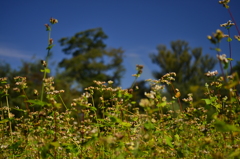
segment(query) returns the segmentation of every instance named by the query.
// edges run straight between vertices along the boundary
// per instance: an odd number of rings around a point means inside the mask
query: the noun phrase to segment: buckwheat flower
[[[4,85],[5,88],[8,89],[10,88],[10,84],[8,84]]]
[[[102,97],[98,98],[102,101],[104,101],[104,98]]]
[[[46,61],[42,60],[41,59],[41,63],[45,68],[47,65]]]
[[[153,87],[153,91],[154,90],[158,91],[163,89],[164,87],[165,86],[156,85]]]
[[[15,115],[11,113],[9,113],[9,118],[13,118]]]
[[[109,80],[108,83],[109,84],[113,84],[113,81]]]
[[[218,71],[216,70],[211,72],[209,71],[206,73],[204,74],[209,77],[214,76],[218,74]]]
[[[4,78],[0,78],[0,81],[5,82],[3,81],[7,81],[7,77],[2,77]]]
[[[229,62],[227,58],[226,59],[226,54],[221,54],[223,55],[217,55],[217,58],[221,61],[225,63],[228,63]]]
[[[240,40],[240,35],[235,35],[234,38],[238,40],[239,42]]]
[[[225,7],[227,10],[229,7],[227,4],[231,1],[229,0],[222,0],[218,2],[220,3],[218,4],[222,4],[224,8]]]
[[[74,101],[73,103],[72,101],[71,106],[76,106],[77,105]]]
[[[51,29],[52,28],[48,25],[50,24],[45,24],[46,30],[46,31],[50,31]]]
[[[52,45],[53,43],[53,39],[51,37],[49,40],[49,45]]]
[[[175,96],[177,98],[179,98],[181,95],[180,91],[177,89],[174,90],[176,91]]]
[[[154,99],[156,94],[155,92],[151,91],[150,92],[150,93],[145,92],[145,93],[143,94],[149,98]]]
[[[142,65],[136,65],[136,68],[139,70],[143,69],[145,67]]]
[[[18,88],[13,88],[13,91],[20,92],[20,89]]]
[[[228,22],[220,25],[222,27],[227,27],[227,28],[232,26],[236,24],[232,23],[232,21],[230,19]]]
[[[58,23],[58,20],[53,18],[50,18],[50,22],[51,24],[55,24]]]
[[[34,89],[33,92],[35,96],[38,96],[39,92],[38,94],[38,90]]]
[[[162,96],[162,101],[165,102],[167,98],[166,97],[165,95],[163,98]]]
[[[217,29],[215,34],[214,32],[211,37],[209,34],[207,37],[210,41],[211,43],[215,44],[220,42],[222,38],[226,37],[230,37],[228,35],[224,34],[221,30]]]

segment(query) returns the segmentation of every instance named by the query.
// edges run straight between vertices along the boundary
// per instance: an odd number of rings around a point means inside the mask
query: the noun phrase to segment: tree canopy
[[[208,55],[209,54],[203,55],[202,52],[202,48],[193,48],[193,49],[189,47],[188,42],[180,40],[171,42],[171,50],[167,49],[166,45],[160,45],[157,47],[158,53],[156,54],[150,54],[150,59],[151,57],[152,62],[160,67],[160,71],[152,71],[155,78],[159,79],[167,73],[171,72],[175,72],[177,75],[174,82],[175,87],[181,91],[182,97],[186,96],[188,93],[192,93],[196,95],[201,91],[206,81],[206,77],[204,74],[209,71],[213,69],[217,61],[213,58]],[[170,87],[166,87],[169,93],[172,91]],[[195,96],[199,99],[201,97]]]
[[[94,80],[103,81],[113,80],[115,86],[120,84],[120,80],[125,70],[122,64],[123,60],[123,55],[124,51],[120,48],[106,48],[106,44],[104,42],[105,39],[107,39],[107,36],[101,28],[94,28],[96,29],[91,29],[77,33],[71,37],[65,37],[59,40],[60,44],[64,47],[63,52],[68,55],[72,55],[72,58],[64,58],[59,64],[60,67],[65,69],[63,73],[63,77],[68,77],[68,82],[74,82],[79,84],[80,88],[84,88],[92,85]]]

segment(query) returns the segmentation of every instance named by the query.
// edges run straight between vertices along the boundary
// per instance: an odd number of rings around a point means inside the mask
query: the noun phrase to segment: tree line
[[[54,75],[55,79],[55,87],[58,89],[65,89],[64,100],[67,104],[71,103],[72,99],[78,97],[80,93],[85,91],[83,89],[94,85],[93,81],[113,81],[113,87],[121,86],[121,79],[123,76],[126,69],[123,64],[124,51],[120,48],[108,48],[104,41],[108,38],[105,32],[100,28],[95,28],[76,33],[76,34],[71,37],[64,37],[59,40],[60,45],[64,48],[62,50],[66,57],[58,65],[61,71],[59,71]],[[175,71],[176,75],[174,83],[175,88],[179,89],[181,93],[181,98],[187,97],[187,93],[192,93],[197,102],[201,97],[202,99],[205,91],[204,85],[208,78],[205,73],[212,70],[215,66],[217,62],[216,58],[212,57],[208,54],[203,54],[201,47],[195,48],[191,48],[187,42],[183,40],[171,41],[171,48],[168,48],[164,45],[157,46],[157,54],[152,53],[148,55],[154,65],[155,63],[160,69],[152,72],[156,79],[160,79],[164,74]],[[43,67],[39,59],[32,62],[23,62],[21,68],[14,71],[8,63],[0,63],[0,77],[7,77],[12,85],[14,85],[13,77],[18,76],[23,76],[27,78],[28,86],[25,93],[29,96],[34,96],[34,90],[40,90],[43,77],[43,75],[40,71]],[[139,81],[135,84],[140,88],[134,92],[134,98],[137,100],[144,97],[144,92],[149,89],[145,81]],[[15,106],[24,107],[23,103],[13,96],[11,96],[10,99],[11,104]],[[168,95],[173,93],[172,87],[166,87],[166,91],[162,94]],[[236,62],[238,63],[233,67],[233,71],[240,71],[240,62]],[[18,94],[13,92],[17,98]]]

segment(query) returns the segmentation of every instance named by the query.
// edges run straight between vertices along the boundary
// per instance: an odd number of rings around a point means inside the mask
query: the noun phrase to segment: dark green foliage
[[[93,84],[93,80],[102,81],[106,81],[110,80],[114,81],[115,86],[120,84],[120,80],[125,69],[122,64],[123,60],[123,50],[119,48],[120,49],[106,49],[106,44],[104,44],[104,40],[108,37],[107,36],[101,28],[91,29],[82,32],[76,33],[73,37],[67,38],[63,38],[59,40],[60,44],[64,47],[62,51],[66,54],[70,54],[73,56],[69,59],[65,58],[59,64],[60,67],[65,68],[65,70],[62,74],[62,78],[67,76],[69,82],[71,82],[77,85],[82,89],[88,87]]]
[[[11,72],[11,68],[9,64],[3,61],[0,61],[0,77],[8,77],[10,72]]]

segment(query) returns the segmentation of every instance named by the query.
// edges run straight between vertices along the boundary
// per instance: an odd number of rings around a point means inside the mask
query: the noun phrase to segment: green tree
[[[158,52],[157,54],[150,54],[150,59],[151,57],[152,62],[160,67],[160,71],[154,71],[153,73],[155,78],[159,79],[165,74],[171,72],[175,72],[177,76],[175,77],[175,81],[173,82],[174,86],[180,90],[181,94],[181,98],[186,98],[188,93],[193,93],[193,97],[197,100],[201,98],[204,93],[204,85],[207,78],[204,74],[209,71],[213,69],[217,61],[213,58],[208,55],[202,55],[202,48],[195,48],[191,49],[186,41],[179,40],[171,42],[171,50],[168,50],[166,46],[160,44],[157,48]],[[168,92],[173,95],[173,91],[171,87],[166,87]]]
[[[110,80],[114,81],[115,86],[120,84],[120,80],[125,70],[122,64],[123,60],[123,50],[119,48],[117,49],[113,48],[109,49],[106,49],[106,45],[104,42],[105,39],[107,39],[107,35],[103,31],[101,28],[94,28],[96,29],[91,29],[77,33],[72,37],[65,37],[59,40],[60,44],[64,47],[62,51],[66,54],[70,54],[73,56],[70,58],[64,58],[59,64],[60,67],[65,69],[64,70],[61,75],[63,78],[66,77],[68,82],[71,82],[74,86],[78,86],[82,89],[88,87],[92,85],[94,80],[101,81],[106,81]]]

